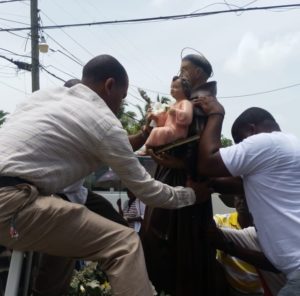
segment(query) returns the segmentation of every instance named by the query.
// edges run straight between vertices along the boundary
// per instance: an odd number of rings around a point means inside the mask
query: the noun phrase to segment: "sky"
[[[230,138],[231,125],[237,116],[246,109],[254,106],[264,108],[271,112],[284,131],[300,136],[300,125],[296,123],[300,115],[300,99],[298,94],[300,90],[300,9],[284,10],[254,11],[222,14],[204,17],[146,23],[109,25],[56,29],[46,29],[42,32],[50,49],[48,53],[40,54],[40,63],[52,73],[65,80],[81,77],[82,65],[95,56],[101,54],[109,54],[117,58],[125,67],[129,75],[130,85],[127,99],[128,109],[138,113],[135,105],[142,103],[137,91],[137,87],[143,88],[153,100],[158,94],[163,95],[169,94],[170,83],[173,76],[179,72],[181,55],[199,52],[203,53],[213,66],[214,76],[210,79],[218,82],[218,98],[225,108],[226,112],[222,134]],[[226,1],[166,0],[112,0],[108,1],[96,0],[38,0],[42,25],[66,24],[128,19],[192,13],[196,11],[203,12],[229,9],[237,6],[254,7],[276,5],[299,4],[299,1],[285,0],[231,0]],[[0,110],[12,113],[17,104],[27,99],[31,92],[31,73],[18,70],[12,63],[0,57]],[[19,31],[14,33],[0,32],[0,55],[20,61],[31,62],[29,58],[17,55],[31,56],[29,31]],[[0,3],[0,28],[27,27],[30,23],[30,1],[26,0],[21,2]],[[41,70],[40,77],[40,88],[60,86],[63,82]],[[280,88],[286,88],[279,91],[268,92]]]

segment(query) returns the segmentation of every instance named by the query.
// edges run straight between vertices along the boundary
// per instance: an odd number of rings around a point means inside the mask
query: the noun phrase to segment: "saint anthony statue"
[[[141,235],[149,277],[157,291],[162,291],[173,296],[202,296],[214,295],[214,278],[215,252],[201,232],[212,219],[212,207],[211,200],[177,210],[170,210],[147,207]],[[155,175],[156,179],[173,186],[185,186],[188,178],[199,181],[196,171],[198,140],[176,146],[164,152],[164,163],[158,165]],[[190,100],[202,96],[211,94],[216,96],[216,82],[206,82],[212,76],[212,67],[206,58],[201,55],[189,54],[182,59],[180,71],[180,77],[187,80],[191,87]],[[199,108],[194,108],[193,120],[189,128],[188,138],[193,139],[201,134],[207,120]]]

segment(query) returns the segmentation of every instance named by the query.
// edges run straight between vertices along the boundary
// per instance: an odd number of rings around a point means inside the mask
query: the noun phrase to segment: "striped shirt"
[[[145,206],[139,199],[135,199],[129,206],[129,200],[127,200],[124,202],[123,209],[123,214],[125,219],[130,218],[134,218],[141,217],[142,220],[144,218]],[[135,230],[137,232],[139,232],[141,227],[141,222],[139,221],[135,221],[133,222],[128,222],[129,226]]]
[[[110,166],[119,176],[123,182],[136,196],[140,196],[145,203],[151,206],[158,206],[166,208],[178,208],[193,204],[195,200],[195,192],[190,188],[177,187],[173,188],[153,179],[139,162],[133,152],[126,132],[122,127],[120,122],[101,98],[94,92],[81,83],[70,88],[60,87],[49,90],[41,90],[34,93],[11,114],[0,130],[0,175],[17,176],[35,184],[42,194],[51,194],[57,192],[90,174],[103,164]]]

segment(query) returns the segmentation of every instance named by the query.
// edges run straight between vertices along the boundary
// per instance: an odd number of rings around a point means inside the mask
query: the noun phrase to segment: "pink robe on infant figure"
[[[193,105],[189,100],[185,99],[178,102],[171,106],[169,111],[160,113],[155,120],[158,126],[153,129],[150,134],[145,144],[147,146],[154,147],[163,145],[168,144],[176,140],[186,138],[188,134],[188,128],[192,121],[193,117]]]

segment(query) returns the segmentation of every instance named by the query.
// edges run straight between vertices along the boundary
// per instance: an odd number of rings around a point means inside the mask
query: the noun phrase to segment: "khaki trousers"
[[[34,279],[33,290],[33,296],[59,296],[67,294],[72,276],[74,272],[75,264],[76,259],[53,256],[45,253],[44,254],[40,254],[38,262],[39,262]],[[112,204],[103,197],[91,191],[88,191],[87,201],[84,206],[93,212],[101,216],[124,226],[128,226],[128,224],[124,218],[113,208]],[[67,200],[66,197],[62,196],[63,199]]]
[[[138,235],[133,230],[110,221],[90,211],[86,207],[68,202],[51,196],[41,196],[35,187],[27,184],[22,184],[12,187],[0,187],[0,244],[12,249],[46,253],[57,256],[76,258],[80,258],[93,261],[98,261],[102,269],[106,272],[112,287],[113,295],[128,296],[148,296],[153,295],[151,286],[149,282],[144,260],[143,252]],[[17,239],[10,237],[10,221],[15,216],[15,228],[19,235]]]

